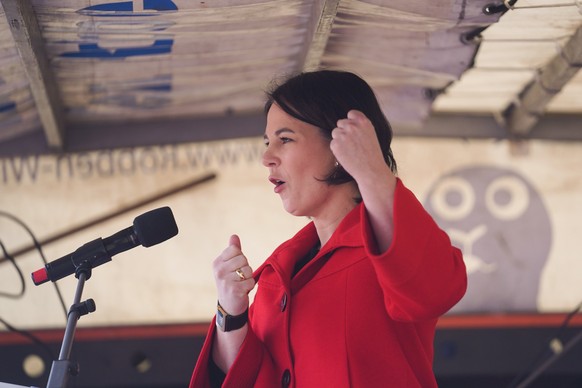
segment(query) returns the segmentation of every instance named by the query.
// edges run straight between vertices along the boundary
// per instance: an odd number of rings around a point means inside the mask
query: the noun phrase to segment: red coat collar
[[[296,261],[305,256],[314,245],[319,241],[314,223],[310,222],[298,232],[290,239],[280,245],[263,264],[254,273],[256,282],[265,268],[270,266],[279,274],[283,283],[288,285],[290,281],[292,272],[295,265]],[[298,275],[295,280],[305,283],[299,280],[304,277],[301,272],[313,272],[308,267],[313,267],[319,269],[330,253],[341,247],[354,247],[363,246],[361,219],[364,217],[365,209],[362,203],[360,203],[346,215],[340,223],[328,242],[321,248],[318,254],[314,257]],[[295,283],[293,288],[296,288]],[[306,276],[310,278],[313,276]]]

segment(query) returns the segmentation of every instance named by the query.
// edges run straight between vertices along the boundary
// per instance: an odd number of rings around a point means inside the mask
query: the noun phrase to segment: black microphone
[[[50,280],[54,282],[76,272],[77,268],[83,265],[93,268],[112,260],[112,256],[140,245],[148,247],[161,243],[178,234],[178,229],[172,212],[169,207],[162,207],[145,213],[135,218],[132,226],[122,230],[104,239],[99,238],[83,245],[74,252],[47,264],[42,268],[32,273],[32,279],[35,285],[40,285]]]

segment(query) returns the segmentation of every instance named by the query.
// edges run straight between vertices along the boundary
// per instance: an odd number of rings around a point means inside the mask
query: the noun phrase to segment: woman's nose
[[[273,150],[273,149],[268,146],[267,147],[264,152],[262,158],[262,162],[265,167],[269,167],[274,166],[278,163],[278,159],[275,154]]]

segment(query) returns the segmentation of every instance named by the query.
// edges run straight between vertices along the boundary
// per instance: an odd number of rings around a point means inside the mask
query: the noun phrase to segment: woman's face
[[[274,192],[280,195],[285,210],[293,215],[300,216],[318,217],[324,212],[338,186],[331,186],[322,181],[334,167],[335,159],[329,147],[330,141],[323,136],[319,128],[296,119],[284,112],[277,104],[273,104],[268,112],[266,129],[264,136],[266,147],[263,157],[263,163],[269,170],[269,180],[275,185]]]

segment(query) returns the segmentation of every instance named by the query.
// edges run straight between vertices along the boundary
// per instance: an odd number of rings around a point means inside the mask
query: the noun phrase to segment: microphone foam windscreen
[[[178,234],[178,228],[171,210],[169,207],[162,207],[145,213],[135,218],[133,225],[134,229],[141,244],[145,247],[149,247],[160,243]]]

